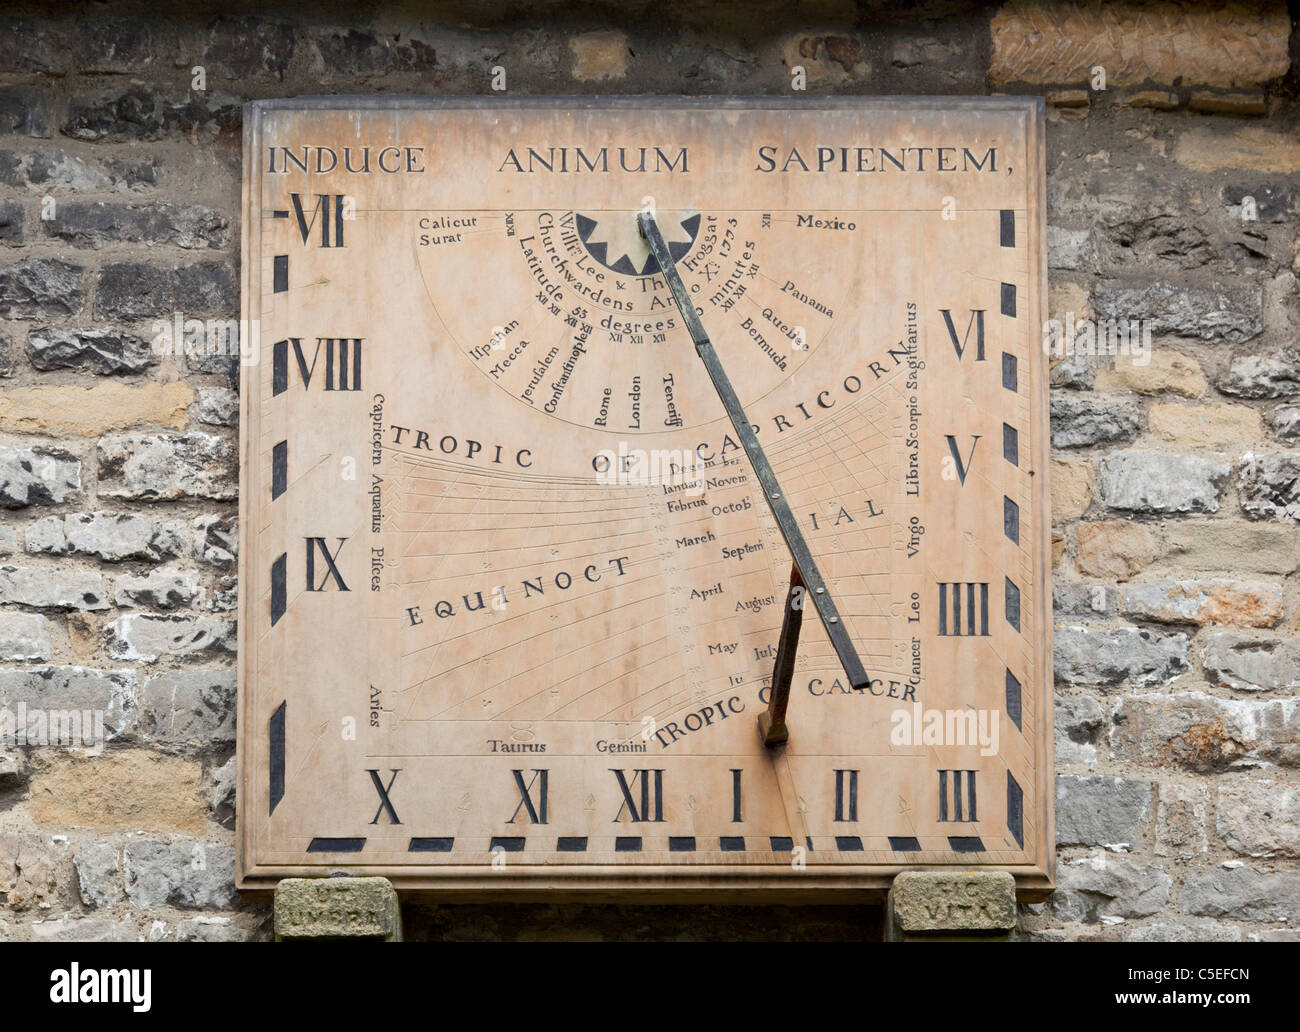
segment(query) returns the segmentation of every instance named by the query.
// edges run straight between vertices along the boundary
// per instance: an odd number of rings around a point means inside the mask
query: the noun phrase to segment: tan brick
[[[1151,581],[1129,585],[1123,590],[1120,611],[1126,617],[1176,624],[1223,624],[1252,627],[1273,627],[1282,619],[1283,605],[1280,591],[1275,585],[1224,579],[1175,581],[1171,580]]]
[[[1163,525],[1164,552],[1153,564],[1155,568],[1179,569],[1196,572],[1209,571],[1274,574],[1288,575],[1300,566],[1300,526],[1241,520],[1175,520]]]
[[[1189,130],[1179,138],[1174,151],[1175,160],[1194,171],[1213,172],[1225,169],[1241,169],[1284,174],[1300,172],[1300,135],[1293,132],[1280,132],[1260,127],[1247,127],[1228,133],[1201,128]]]
[[[1189,108],[1198,112],[1227,114],[1244,116],[1264,115],[1268,109],[1263,90],[1257,90],[1230,92],[1207,91],[1193,91],[1189,99]]]
[[[36,823],[60,827],[120,828],[177,831],[203,831],[208,827],[207,807],[199,795],[202,765],[194,761],[138,749],[106,751],[96,756],[83,756],[64,751],[42,750],[34,757],[29,812]]]
[[[1127,520],[1113,520],[1080,524],[1076,529],[1077,556],[1076,566],[1080,573],[1090,576],[1126,580],[1147,566],[1155,558],[1156,546],[1152,533],[1144,526]]]
[[[1050,284],[1048,301],[1049,317],[1063,323],[1072,314],[1075,320],[1093,317],[1093,310],[1088,295],[1080,285],[1069,281]]]
[[[1160,90],[1138,90],[1121,96],[1117,102],[1123,105],[1139,108],[1146,108],[1156,110],[1174,110],[1181,104],[1178,95],[1172,91]]]
[[[1188,448],[1229,448],[1247,444],[1258,440],[1262,433],[1260,416],[1255,410],[1243,405],[1223,404],[1189,405],[1170,403],[1152,403],[1149,408],[1149,428],[1153,435]]]
[[[602,81],[620,79],[626,77],[628,66],[628,46],[625,34],[617,31],[597,31],[570,38],[569,44],[574,60],[572,74],[579,81]]]
[[[1051,491],[1052,519],[1070,519],[1081,515],[1089,505],[1092,495],[1093,471],[1090,463],[1052,460],[1050,489]]]
[[[1052,565],[1054,570],[1060,567],[1064,554],[1066,542],[1064,533],[1058,532],[1053,532],[1051,537],[1052,559]]]
[[[182,429],[186,423],[188,406],[194,401],[194,390],[180,381],[134,386],[110,383],[87,387],[57,385],[7,390],[0,394],[0,431],[22,434],[66,434],[90,437],[139,425],[153,425]]]
[[[1144,395],[1155,395],[1166,392],[1179,394],[1191,398],[1201,398],[1208,389],[1208,383],[1198,361],[1193,357],[1167,349],[1152,349],[1145,364],[1138,364],[1132,355],[1116,355],[1114,368],[1098,372],[1097,389],[1128,389]]]
[[[1104,66],[1108,87],[1147,83],[1236,86],[1257,84],[1284,74],[1289,66],[1288,46],[1290,26],[1285,3],[1274,3],[1261,8],[1243,3],[1209,4],[1184,0],[1157,4],[1092,0],[1064,6],[1044,0],[1012,0],[1000,9],[991,22],[993,51],[987,79],[994,87],[1015,82],[1045,84],[1089,82],[1094,66]]]

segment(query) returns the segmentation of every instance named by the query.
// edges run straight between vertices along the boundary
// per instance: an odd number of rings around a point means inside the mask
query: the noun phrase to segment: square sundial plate
[[[878,894],[901,869],[950,865],[1012,871],[1027,899],[1045,893],[1052,881],[1050,607],[1046,364],[1039,343],[1046,295],[1042,102],[1028,99],[751,100],[330,98],[252,103],[244,125],[243,313],[257,358],[242,369],[239,770],[239,887],[265,890],[281,877],[352,870],[454,898],[814,899]],[[758,740],[790,576],[790,555],[634,216],[650,208],[830,590],[871,683],[853,690],[817,617],[804,619],[790,700],[788,744],[768,749]]]

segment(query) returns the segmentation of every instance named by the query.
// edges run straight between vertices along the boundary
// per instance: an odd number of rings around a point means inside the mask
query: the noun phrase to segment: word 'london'
[[[761,145],[755,151],[757,163],[753,170],[761,173],[818,172],[866,173],[873,172],[997,172],[996,148],[987,148],[981,156],[963,146],[908,146],[893,148],[858,146],[815,146],[802,153],[797,147]],[[585,150],[580,147],[552,146],[543,148],[528,147],[508,150],[497,170],[521,173],[604,173],[621,170],[628,173],[690,172],[688,148],[665,151],[662,147],[602,147]]]

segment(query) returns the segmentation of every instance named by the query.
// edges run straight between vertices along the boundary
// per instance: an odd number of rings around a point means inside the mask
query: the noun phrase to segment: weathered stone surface
[[[295,33],[292,26],[252,17],[242,18],[221,16],[213,22],[205,55],[207,61],[228,78],[243,81],[255,76],[268,74],[278,80],[282,80],[296,49]]]
[[[1099,522],[1079,524],[1076,529],[1076,566],[1079,572],[1087,576],[1125,580],[1141,570],[1154,559],[1156,547],[1152,535],[1146,526],[1126,520],[1111,520]]]
[[[1064,581],[1056,581],[1053,586],[1053,610],[1056,617],[1096,618],[1115,615],[1118,591],[1114,585]]]
[[[0,896],[13,911],[27,911],[56,899],[58,856],[47,843],[34,837],[0,832]]]
[[[158,609],[174,609],[187,607],[198,597],[200,590],[196,573],[153,571],[143,576],[122,576],[117,578],[114,585],[114,600],[119,607],[127,608],[134,606]]]
[[[1282,519],[1300,522],[1300,452],[1275,452],[1260,454],[1248,454],[1238,467],[1237,483],[1242,509],[1250,516],[1257,519]]]
[[[1110,846],[1123,844],[1131,846],[1142,841],[1143,830],[1151,805],[1151,785],[1147,782],[1115,777],[1058,775],[1056,782],[1056,828],[1058,845]]]
[[[74,856],[74,865],[77,875],[79,893],[83,903],[91,907],[111,906],[123,898],[123,877],[119,850],[117,846],[107,842],[92,842],[80,846]]]
[[[891,941],[909,941],[934,936],[1002,939],[1015,928],[1017,919],[1014,882],[1006,872],[978,871],[906,871],[896,876],[890,888],[886,908],[887,938]]]
[[[66,914],[57,919],[34,922],[30,927],[32,942],[82,943],[87,942],[127,942],[144,941],[141,932],[130,919],[105,917],[73,918]]]
[[[43,191],[67,191],[71,192],[140,191],[157,183],[157,164],[148,162],[135,163],[109,159],[97,161],[86,160],[63,151],[21,151],[0,149],[0,184]]]
[[[276,884],[274,909],[274,930],[277,939],[288,941],[351,938],[397,941],[401,939],[400,914],[396,892],[386,878],[359,877],[355,878],[285,878]]]
[[[1206,642],[1203,662],[1207,678],[1211,683],[1241,691],[1300,691],[1300,639],[1257,639],[1230,632],[1220,632],[1209,636]]]
[[[185,434],[133,434],[102,440],[98,447],[101,496],[140,499],[204,498],[222,500],[236,498],[238,479],[236,450],[227,438],[196,431]]]
[[[233,134],[242,124],[242,112],[237,99],[215,90],[172,96],[161,94],[143,85],[136,85],[123,92],[108,92],[95,97],[72,99],[59,130],[70,138],[92,141],[157,140],[170,133],[207,137]]]
[[[1189,169],[1199,172],[1215,172],[1226,169],[1243,169],[1269,173],[1292,174],[1300,170],[1300,142],[1294,134],[1261,127],[1246,127],[1227,132],[1209,128],[1193,128],[1182,133],[1174,149],[1174,158]]]
[[[16,716],[19,705],[24,706],[30,716],[25,730],[30,745],[50,744],[94,750],[109,742],[132,735],[137,722],[136,675],[131,669],[107,670],[75,666],[42,666],[22,669],[0,669],[0,706]],[[45,735],[45,742],[31,740]],[[37,718],[34,711],[39,711],[45,716]]]
[[[1283,441],[1300,441],[1300,406],[1281,406],[1274,413],[1272,424],[1274,434]]]
[[[1106,918],[1139,918],[1158,913],[1167,905],[1172,881],[1168,873],[1158,866],[1123,857],[1115,857],[1102,854],[1058,864],[1058,888],[1048,900],[1048,908],[1057,919],[1094,923]]]
[[[1200,398],[1207,392],[1208,384],[1200,365],[1195,358],[1163,348],[1150,352],[1145,363],[1135,362],[1135,356],[1116,355],[1113,369],[1100,371],[1096,385],[1101,389],[1127,389],[1143,395],[1154,396],[1163,393],[1172,393],[1191,398]]]
[[[573,59],[572,76],[580,82],[593,82],[621,79],[627,75],[629,52],[626,34],[618,31],[596,31],[582,34],[571,38],[568,43]]]
[[[62,751],[42,750],[32,758],[33,773],[28,808],[34,821],[52,826],[175,832],[202,831],[208,827],[207,807],[199,794],[201,771],[197,761],[141,749],[109,749],[93,758]]]
[[[238,313],[237,281],[228,266],[219,262],[203,262],[169,269],[136,261],[106,265],[100,273],[93,312],[97,318],[137,321],[155,318],[171,319],[176,311],[184,312],[187,318],[212,315],[230,316]]]
[[[808,85],[842,85],[867,77],[872,66],[866,61],[862,39],[849,35],[817,35],[799,34],[788,39],[781,48],[782,60],[789,74],[796,68],[803,67]]]
[[[211,209],[196,205],[177,205],[157,203],[128,205],[100,202],[66,202],[58,206],[57,217],[41,223],[46,237],[60,240],[77,247],[92,248],[118,243],[169,244],[189,249],[222,247],[231,239],[228,219]]]
[[[1240,520],[1173,520],[1163,525],[1165,552],[1156,565],[1196,571],[1232,571],[1240,573],[1290,574],[1300,562],[1300,528],[1280,523],[1255,522]]]
[[[1056,448],[1085,447],[1110,442],[1131,439],[1139,431],[1140,421],[1137,405],[1125,397],[1110,397],[1091,393],[1083,395],[1058,395],[1051,399],[1051,443]]]
[[[0,752],[0,797],[25,791],[30,781],[30,766],[23,752],[14,748],[8,754]]]
[[[1183,447],[1207,450],[1237,448],[1259,440],[1262,435],[1262,428],[1259,412],[1246,406],[1230,404],[1186,405],[1165,403],[1150,405],[1148,409],[1149,430],[1156,437],[1176,443]]]
[[[0,378],[12,378],[15,371],[14,352],[12,336],[0,330]]]
[[[0,612],[0,660],[50,660],[52,649],[48,622],[43,615],[18,612]]]
[[[1205,457],[1136,450],[1111,454],[1102,461],[1099,487],[1102,500],[1112,508],[1130,511],[1166,513],[1217,512],[1231,468],[1227,462]]]
[[[108,596],[101,575],[91,571],[56,569],[44,567],[18,567],[6,565],[0,567],[0,601],[39,608],[97,610],[109,608]]]
[[[206,514],[193,520],[195,558],[203,562],[222,567],[234,566],[237,555],[237,517]]]
[[[1218,788],[1216,833],[1236,853],[1257,858],[1300,857],[1300,788],[1275,780],[1243,780],[1221,783]]]
[[[1096,746],[1101,734],[1104,722],[1104,714],[1098,702],[1090,696],[1064,696],[1057,694],[1054,699],[1054,725],[1056,766],[1077,765],[1095,766],[1097,758]]]
[[[15,509],[33,505],[55,505],[74,499],[81,494],[81,463],[75,456],[63,450],[39,447],[21,448],[0,446],[0,508]]]
[[[1268,584],[1226,580],[1186,581],[1161,580],[1127,586],[1122,593],[1120,613],[1131,618],[1176,624],[1229,624],[1254,627],[1272,627],[1281,620],[1283,608],[1280,587]]]
[[[1053,459],[1051,465],[1050,490],[1053,519],[1068,519],[1081,515],[1091,502],[1093,477],[1093,470],[1090,462],[1076,462]]]
[[[94,555],[107,561],[116,562],[127,560],[158,561],[183,555],[189,548],[190,534],[185,522],[177,520],[156,520],[134,513],[93,512],[67,515],[64,527],[69,549],[73,553]]]
[[[14,527],[0,525],[0,555],[10,555],[18,551],[18,544],[17,533]]]
[[[1209,809],[1209,789],[1203,784],[1184,784],[1168,782],[1159,785],[1156,821],[1156,842],[1155,851],[1158,855],[1174,857],[1186,860],[1205,855],[1208,850],[1207,817]]]
[[[1239,928],[1216,921],[1206,920],[1187,920],[1175,922],[1158,922],[1133,928],[1124,935],[1124,942],[1157,942],[1164,943],[1187,942],[1237,942],[1244,941],[1243,933]]]
[[[1300,351],[1292,351],[1279,354],[1271,353],[1239,356],[1232,359],[1225,375],[1218,379],[1217,385],[1223,393],[1250,399],[1270,399],[1300,396]]]
[[[196,416],[199,421],[210,425],[237,426],[239,419],[239,392],[227,388],[199,387],[196,409]]]
[[[37,89],[24,84],[0,87],[0,131],[24,134],[29,137],[45,139],[52,135],[52,123],[50,106],[47,96]]]
[[[131,385],[115,382],[102,383],[91,387],[68,385],[47,385],[8,390],[0,394],[0,431],[23,434],[71,434],[90,437],[139,425],[159,425],[178,429],[186,426],[188,406],[194,399],[193,389],[186,383],[174,381]]]
[[[1166,682],[1187,670],[1188,637],[1183,634],[1163,635],[1137,628],[1103,630],[1077,626],[1065,626],[1056,628],[1054,636],[1054,663],[1055,679],[1058,684],[1080,684],[1111,688],[1119,686],[1149,686]]]
[[[29,525],[24,533],[24,547],[26,552],[33,554],[52,554],[61,555],[69,552],[62,518],[58,516],[50,516]]]
[[[204,748],[219,744],[233,743],[235,727],[236,673],[234,669],[218,670],[171,671],[147,679],[141,694],[140,733],[165,746]]]
[[[0,243],[17,246],[22,244],[24,240],[24,212],[21,205],[11,202],[0,204]]]
[[[33,72],[45,75],[62,75],[67,72],[69,62],[68,43],[63,27],[53,23],[28,17],[6,17],[0,21],[0,40],[0,70],[8,72]]]
[[[1181,909],[1184,913],[1236,920],[1271,922],[1294,921],[1300,918],[1300,871],[1265,872],[1246,867],[1231,869],[1220,869],[1189,875],[1181,892]]]
[[[191,839],[168,841],[133,841],[126,844],[123,853],[127,896],[134,905],[146,909],[162,906],[172,906],[185,909],[230,908],[240,901],[234,887],[234,848],[227,844]]]
[[[1261,10],[1243,6],[1173,2],[1149,5],[1090,3],[1062,7],[1033,0],[1013,0],[1000,8],[991,22],[993,50],[988,74],[990,85],[999,86],[1015,82],[1045,84],[1090,82],[1094,65],[1106,68],[1108,86],[1143,85],[1149,82],[1177,85],[1237,86],[1262,83],[1286,73],[1290,63],[1288,55],[1289,25],[1285,10],[1279,6]]]
[[[1268,702],[1221,699],[1200,692],[1126,697],[1116,711],[1110,741],[1116,758],[1148,764],[1175,765],[1205,774],[1261,760],[1288,766],[1300,765],[1300,700],[1291,699]]]
[[[155,615],[146,613],[126,613],[105,628],[109,654],[118,659],[152,663],[163,657],[188,658],[234,654],[236,647],[235,624],[230,621],[210,616]]]
[[[155,59],[155,36],[150,22],[131,18],[95,19],[82,20],[75,26],[73,52],[76,67],[83,72],[142,74]]]
[[[1239,284],[1218,282],[1205,286],[1159,282],[1135,285],[1127,281],[1107,281],[1098,285],[1095,296],[1100,319],[1139,320],[1155,334],[1167,333],[1206,340],[1221,339],[1233,344],[1258,336],[1263,331],[1263,297],[1259,287]]]
[[[219,766],[210,766],[205,770],[202,788],[203,795],[208,804],[215,819],[228,826],[233,824],[236,795],[237,765],[235,757],[231,756],[229,760]]]
[[[1075,271],[1088,267],[1090,255],[1089,234],[1087,230],[1071,229],[1049,225],[1047,230],[1048,238],[1048,264],[1050,269]]]
[[[0,268],[0,317],[11,319],[38,319],[72,315],[78,312],[84,300],[83,267],[54,258],[29,258],[14,264]]]
[[[44,371],[67,368],[106,374],[140,373],[149,367],[152,358],[150,343],[144,339],[112,329],[68,329],[57,327],[32,329],[28,337],[28,357],[34,368]]]

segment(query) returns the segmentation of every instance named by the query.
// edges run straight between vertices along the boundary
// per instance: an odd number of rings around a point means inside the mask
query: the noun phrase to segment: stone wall
[[[799,65],[812,93],[1047,95],[1051,303],[1054,318],[1139,319],[1154,331],[1149,361],[1074,355],[1053,369],[1059,891],[1046,903],[1024,908],[1021,935],[1035,939],[1296,938],[1300,911],[1300,357],[1300,5],[1277,2],[1007,4],[929,3],[444,3],[304,14],[291,4],[228,2],[224,16],[193,14],[196,4],[154,2],[61,4],[57,16],[11,4],[0,17],[0,642],[0,708],[104,709],[102,753],[28,746],[0,754],[0,939],[253,938],[268,935],[267,907],[243,904],[232,889],[237,397],[226,360],[156,354],[157,319],[238,317],[240,110],[245,99],[315,93],[486,93],[499,66],[512,93],[787,93]],[[878,935],[879,915],[856,908],[781,910],[478,907],[408,915],[416,934],[458,937],[528,936],[849,938]]]

